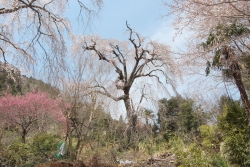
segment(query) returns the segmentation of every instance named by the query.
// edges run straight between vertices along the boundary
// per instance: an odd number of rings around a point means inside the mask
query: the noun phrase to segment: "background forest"
[[[104,166],[137,166],[226,167],[250,167],[250,104],[249,99],[250,77],[250,4],[249,0],[238,1],[224,0],[182,0],[160,1],[158,5],[164,8],[162,19],[172,19],[170,27],[175,29],[173,40],[182,37],[180,49],[172,46],[171,40],[163,42],[151,38],[137,31],[129,21],[124,20],[125,40],[93,34],[88,30],[94,27],[94,19],[102,17],[102,12],[108,3],[102,0],[76,1],[60,0],[0,0],[0,124],[0,166],[9,167],[18,166],[22,167],[85,166],[91,167]],[[138,14],[142,11],[145,3],[153,3],[148,1],[135,8]],[[69,13],[78,15],[75,20]],[[74,30],[77,24],[82,30]],[[117,27],[114,22],[110,29]],[[166,38],[163,33],[160,38]]]

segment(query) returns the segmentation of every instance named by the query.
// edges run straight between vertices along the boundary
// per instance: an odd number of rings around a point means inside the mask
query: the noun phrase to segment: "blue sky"
[[[124,1],[110,0],[111,1],[106,1],[103,10],[100,15],[100,20],[95,22],[96,32],[104,37],[110,38],[122,38],[124,34],[123,32],[126,30],[125,22],[128,21],[129,25],[143,36],[149,36],[153,34],[157,29],[162,21],[161,14],[165,12],[163,6],[159,0],[128,0]]]
[[[103,9],[99,12],[99,17],[94,20],[91,30],[85,31],[86,34],[98,34],[105,38],[115,38],[121,40],[127,40],[126,27],[126,20],[132,28],[145,37],[149,37],[154,39],[158,38],[158,40],[166,42],[168,38],[170,46],[171,44],[174,33],[173,29],[170,25],[170,18],[165,17],[163,18],[161,17],[167,13],[166,9],[163,5],[161,0],[109,0],[104,2]],[[69,10],[67,13],[71,19],[76,21],[78,14],[76,9],[78,8],[76,3],[69,4]],[[83,28],[75,21],[73,23],[74,32],[79,33],[83,33],[84,28]],[[156,35],[163,34],[160,37]]]

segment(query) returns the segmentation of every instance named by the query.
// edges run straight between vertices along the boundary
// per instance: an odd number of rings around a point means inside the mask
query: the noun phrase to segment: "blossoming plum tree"
[[[31,92],[21,96],[15,96],[8,94],[0,98],[0,112],[1,116],[0,120],[2,125],[5,127],[16,127],[20,128],[21,136],[24,143],[27,135],[33,127],[38,129],[43,127],[44,119],[47,123],[49,119],[59,123],[64,124],[65,122],[65,118],[59,106],[59,100],[55,100],[50,98],[46,93],[35,92]]]

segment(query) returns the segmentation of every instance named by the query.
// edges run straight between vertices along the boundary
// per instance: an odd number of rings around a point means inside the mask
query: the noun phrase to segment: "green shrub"
[[[213,157],[212,162],[212,166],[215,167],[229,167],[230,166],[227,161],[226,158],[225,158],[218,154],[215,154]]]
[[[227,137],[226,136],[224,147],[224,151],[228,157],[229,161],[233,164],[237,164],[243,167],[249,167],[250,165],[250,139],[248,135],[242,134],[235,134],[235,135]]]
[[[45,133],[40,133],[36,135],[31,139],[27,141],[29,142],[24,143],[19,139],[15,141],[9,146],[5,148],[7,152],[5,156],[9,164],[13,166],[32,167],[37,164],[47,162],[50,158],[50,160],[55,159],[55,156],[57,149],[59,139],[56,136]]]
[[[224,142],[223,151],[223,152],[226,156],[230,162],[231,164],[246,167],[250,166],[250,134],[248,126],[248,122],[246,114],[244,110],[240,105],[241,104],[237,101],[230,100],[224,105],[223,112],[219,117],[219,126],[218,126],[223,135]]]
[[[57,148],[58,142],[57,144],[58,138],[54,135],[53,135],[45,133],[40,133],[35,136],[34,136],[32,144],[32,148],[34,152],[39,153],[50,153],[51,151],[55,151]]]
[[[207,167],[211,166],[216,167],[229,167],[229,166],[226,161],[227,160],[214,152],[208,152],[201,146],[197,143],[193,142],[189,144],[184,144],[183,140],[177,136],[170,141],[169,145],[171,148],[172,152],[176,154],[177,159],[175,163],[179,165],[181,167]]]
[[[8,151],[8,159],[7,157],[8,163],[17,165],[18,166],[24,165],[27,161],[28,163],[29,158],[33,156],[32,155],[30,151],[30,146],[26,143],[21,142],[21,140],[18,140],[16,141],[9,146]]]
[[[167,131],[163,133],[163,136],[166,141],[169,141],[173,136],[174,138],[174,133],[171,131]]]
[[[202,125],[199,128],[200,136],[202,144],[202,146],[208,150],[213,149],[219,147],[219,140],[217,136],[217,128],[216,126]]]
[[[60,140],[57,136],[45,133],[40,133],[36,135],[35,135],[31,144],[31,150],[33,154],[33,158],[31,160],[36,164],[41,162],[42,163],[46,162],[49,159],[54,159],[56,154],[56,152],[58,148],[59,143],[58,141]]]

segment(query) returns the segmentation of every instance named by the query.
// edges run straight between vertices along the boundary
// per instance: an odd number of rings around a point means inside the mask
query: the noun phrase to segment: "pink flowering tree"
[[[58,104],[61,102],[57,99],[52,99],[45,93],[35,92],[31,92],[21,96],[15,96],[8,94],[0,98],[0,116],[1,114],[0,120],[2,125],[9,127],[16,127],[20,128],[22,139],[24,143],[27,135],[32,128],[37,128],[38,130],[42,126],[48,124],[44,122],[51,120],[63,124],[65,123],[65,118]]]

